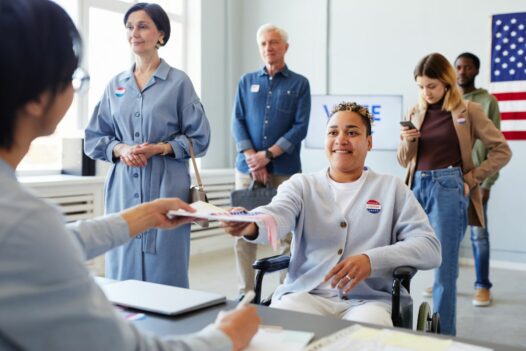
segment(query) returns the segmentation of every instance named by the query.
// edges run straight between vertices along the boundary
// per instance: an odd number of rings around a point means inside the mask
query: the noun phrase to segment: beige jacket
[[[511,160],[512,153],[503,135],[485,114],[479,104],[468,101],[464,101],[451,112],[455,129],[459,140],[462,160],[462,167],[464,178],[464,182],[468,184],[470,189],[470,202],[468,212],[468,224],[478,226],[484,226],[483,208],[478,185],[485,179],[497,172]],[[398,149],[397,156],[400,165],[407,168],[406,183],[411,188],[416,165],[418,145],[418,141],[410,142],[402,139]],[[473,145],[477,139],[480,139],[489,151],[487,159],[482,162],[479,167],[475,167],[472,158],[472,151]],[[417,105],[411,109],[406,119],[411,121],[419,130],[425,118],[426,110]]]

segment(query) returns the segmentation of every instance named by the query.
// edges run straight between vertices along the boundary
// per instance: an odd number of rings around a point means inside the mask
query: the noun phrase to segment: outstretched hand
[[[331,287],[341,289],[344,294],[349,293],[353,288],[370,275],[371,271],[371,265],[369,257],[364,254],[354,255],[343,260],[332,268],[324,278],[324,282],[331,281]]]
[[[257,234],[258,228],[256,224],[248,222],[228,221],[220,221],[219,223],[222,228],[229,234],[233,236],[251,236]],[[246,209],[242,207],[235,207],[228,210],[231,211],[235,211],[239,212],[246,211]]]
[[[121,215],[128,224],[130,233],[130,238],[148,229],[153,228],[167,229],[172,228],[195,221],[195,218],[191,217],[177,216],[171,218],[167,217],[167,213],[171,210],[181,209],[190,212],[195,212],[195,209],[183,201],[177,198],[162,198],[164,199],[159,199],[139,205],[121,212]]]

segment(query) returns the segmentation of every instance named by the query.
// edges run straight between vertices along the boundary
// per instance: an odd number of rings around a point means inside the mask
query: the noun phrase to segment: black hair
[[[15,123],[19,109],[27,103],[36,99],[44,92],[49,91],[53,100],[57,93],[66,88],[71,81],[73,73],[78,65],[81,54],[81,41],[80,36],[71,19],[63,9],[55,3],[48,0],[25,0],[7,1],[1,0],[0,5],[0,33],[4,33],[2,40],[2,49],[0,53],[0,66],[3,70],[0,86],[0,148],[10,149],[14,141],[14,135]]]
[[[142,10],[147,13],[154,23],[158,31],[162,32],[164,34],[163,39],[163,44],[159,43],[160,46],[164,46],[168,41],[170,37],[171,28],[169,18],[167,14],[160,5],[153,3],[137,3],[128,9],[124,16],[123,20],[125,27],[128,20],[129,15],[134,12]]]
[[[455,63],[458,59],[463,58],[465,58],[470,59],[473,63],[476,69],[479,70],[480,66],[480,59],[475,55],[469,52],[465,52],[461,54],[455,59]]]

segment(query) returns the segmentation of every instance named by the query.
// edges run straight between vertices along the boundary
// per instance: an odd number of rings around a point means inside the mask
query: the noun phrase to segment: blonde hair
[[[259,41],[262,34],[264,33],[271,32],[275,32],[279,34],[284,43],[288,43],[288,36],[287,32],[283,29],[278,27],[273,24],[269,23],[268,23],[259,27],[257,31],[256,38],[257,43],[259,46]]]
[[[457,81],[456,73],[454,68],[444,56],[438,53],[432,53],[421,59],[414,70],[414,79],[425,76],[432,79],[436,79],[442,82],[446,88],[442,110],[451,111],[459,105],[462,101],[462,95],[456,83]],[[420,95],[420,105],[425,108],[428,106],[422,95]]]

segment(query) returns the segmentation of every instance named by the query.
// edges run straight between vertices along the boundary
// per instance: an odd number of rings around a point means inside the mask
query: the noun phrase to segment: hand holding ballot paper
[[[278,242],[277,233],[277,226],[275,221],[271,215],[255,212],[249,212],[242,208],[234,208],[230,211],[202,201],[198,201],[189,205],[197,211],[189,212],[181,209],[168,212],[167,216],[170,218],[181,216],[221,221],[221,226],[230,234],[236,236],[248,235],[247,236],[256,234],[260,230],[267,233],[268,240],[274,251],[276,251]]]

